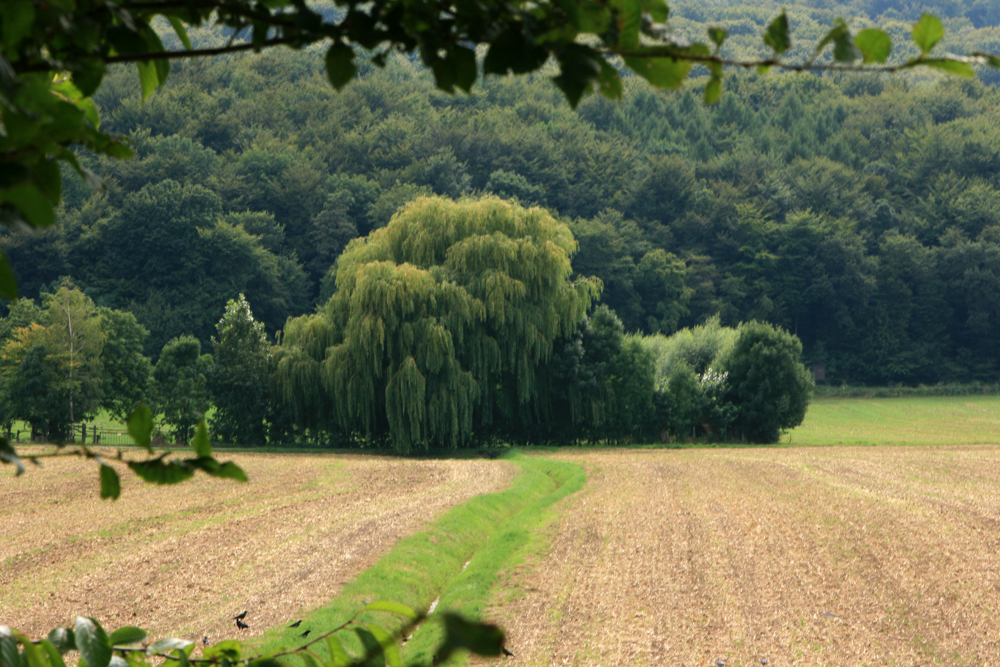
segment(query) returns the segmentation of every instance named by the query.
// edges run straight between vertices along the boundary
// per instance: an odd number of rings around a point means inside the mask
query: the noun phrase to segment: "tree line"
[[[174,441],[186,442],[213,406],[212,430],[221,441],[252,445],[308,441],[350,447],[390,448],[400,454],[511,443],[643,442],[676,438],[772,442],[803,419],[813,383],[800,361],[801,346],[796,337],[762,322],[724,328],[717,321],[670,337],[626,335],[621,321],[607,305],[592,310],[603,289],[599,278],[575,276],[570,260],[577,247],[570,229],[542,210],[488,196],[459,200],[424,196],[404,206],[385,227],[351,242],[336,264],[335,291],[316,313],[289,319],[274,345],[243,294],[229,301],[205,355],[198,339],[187,334],[166,342],[153,365],[141,351],[147,332],[130,312],[101,308],[71,283],[44,295],[41,308],[28,298],[16,301],[0,324],[0,415],[9,430],[14,419],[31,423],[33,435],[65,440],[73,423],[93,418],[100,408],[123,421],[136,403],[148,402]]]

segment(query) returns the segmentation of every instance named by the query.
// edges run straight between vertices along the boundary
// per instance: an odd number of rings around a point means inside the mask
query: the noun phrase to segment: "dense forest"
[[[987,72],[981,81],[943,78],[925,71],[906,76],[731,73],[721,103],[703,105],[697,79],[684,92],[658,92],[629,77],[620,103],[589,96],[573,111],[547,77],[488,78],[469,96],[439,92],[419,65],[399,57],[382,70],[365,66],[348,89],[334,93],[323,75],[321,51],[277,51],[175,64],[168,85],[143,103],[130,70],[113,70],[95,96],[105,130],[128,137],[138,156],[123,162],[80,156],[85,165],[106,178],[107,190],[95,191],[74,175],[67,175],[59,224],[38,235],[6,234],[1,238],[25,297],[37,299],[72,280],[100,309],[130,313],[145,330],[144,352],[155,361],[183,335],[208,352],[227,302],[242,293],[272,339],[293,318],[322,308],[336,292],[337,260],[352,240],[384,227],[401,206],[425,195],[474,200],[489,195],[546,210],[573,233],[573,275],[601,279],[600,303],[612,309],[624,334],[667,335],[708,323],[727,328],[756,319],[797,335],[807,365],[823,366],[827,383],[873,384],[995,380],[1000,358],[1000,96]],[[807,44],[838,15],[899,32],[897,58],[907,57],[904,28],[924,10],[936,12],[946,23],[948,44],[1000,52],[1000,12],[994,2],[943,0],[810,0],[787,8],[797,37]],[[761,28],[780,8],[767,1],[753,5],[722,1],[673,3],[671,24],[680,37],[720,24],[731,32],[726,47],[735,55],[757,54]],[[200,30],[191,37],[208,44],[221,36]]]

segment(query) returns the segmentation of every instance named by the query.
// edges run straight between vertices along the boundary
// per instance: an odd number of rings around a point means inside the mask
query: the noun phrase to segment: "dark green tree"
[[[267,426],[265,422],[272,405],[270,369],[271,349],[262,324],[254,320],[249,304],[241,293],[237,298],[227,302],[225,313],[216,326],[217,334],[213,339],[214,363],[208,376],[208,386],[216,411],[211,421],[213,431],[221,441],[243,445],[263,445],[267,438]]]
[[[163,420],[171,429],[172,438],[178,443],[186,442],[192,437],[195,428],[211,407],[207,386],[207,381],[212,365],[212,355],[201,355],[201,342],[192,336],[181,336],[170,341],[165,345],[153,370],[152,392],[154,403],[163,416]]]
[[[140,324],[131,312],[98,307],[104,341],[101,357],[103,373],[103,397],[101,405],[116,420],[124,422],[137,406],[148,399],[152,368],[150,360],[143,353],[144,343],[150,332]]]
[[[812,392],[812,378],[801,362],[802,344],[794,335],[765,323],[749,322],[738,327],[733,345],[719,361],[719,370],[726,373],[726,400],[736,406],[737,413],[732,425],[732,436],[754,443],[773,443],[778,441],[781,432],[799,425],[804,418]]]

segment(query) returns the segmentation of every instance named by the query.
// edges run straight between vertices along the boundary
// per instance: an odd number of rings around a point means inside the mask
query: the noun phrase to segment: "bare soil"
[[[507,629],[511,665],[712,665],[800,665],[1000,665],[1000,446],[934,447],[739,449],[664,451],[595,451],[559,456],[585,465],[590,476],[585,490],[562,501],[561,518],[552,527],[550,547],[510,573],[489,614]]]
[[[251,478],[248,485],[201,476],[177,486],[146,486],[129,473],[122,473],[123,487],[119,501],[100,501],[96,465],[71,458],[54,460],[15,479],[6,465],[0,474],[0,622],[37,637],[60,625],[72,624],[76,615],[94,616],[109,630],[128,624],[145,628],[152,637],[181,636],[195,641],[206,635],[213,642],[239,635],[231,617],[247,609],[245,637],[253,636],[324,603],[399,540],[422,529],[449,508],[476,495],[505,489],[514,475],[514,467],[504,462],[472,460],[417,461],[365,456],[239,454],[218,456],[239,463]]]

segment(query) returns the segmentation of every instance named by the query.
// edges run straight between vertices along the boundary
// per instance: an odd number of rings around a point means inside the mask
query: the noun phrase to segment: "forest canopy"
[[[1000,313],[989,286],[1000,277],[997,91],[980,83],[947,78],[937,81],[850,75],[733,76],[729,94],[711,108],[700,103],[697,91],[655,92],[636,79],[625,81],[622,103],[588,97],[574,113],[543,77],[487,80],[474,96],[440,94],[420,67],[401,59],[363,72],[350,88],[335,94],[325,82],[320,54],[276,51],[217,62],[176,63],[168,86],[143,103],[126,70],[112,70],[97,97],[107,131],[129,136],[138,156],[127,162],[81,155],[82,164],[107,176],[108,190],[97,193],[69,177],[59,224],[38,235],[7,234],[0,242],[14,264],[24,296],[34,297],[64,276],[71,276],[100,306],[131,311],[149,332],[144,351],[154,359],[167,340],[193,333],[206,351],[226,302],[243,292],[272,337],[289,317],[305,314],[335,293],[335,261],[352,239],[384,226],[397,208],[423,194],[457,197],[487,193],[544,208],[568,225],[579,246],[572,260],[577,275],[601,278],[602,300],[616,312],[627,332],[670,334],[718,315],[725,326],[755,319],[782,326],[802,339],[806,363],[823,365],[828,382],[925,383],[992,379],[1000,361],[995,335]]]

